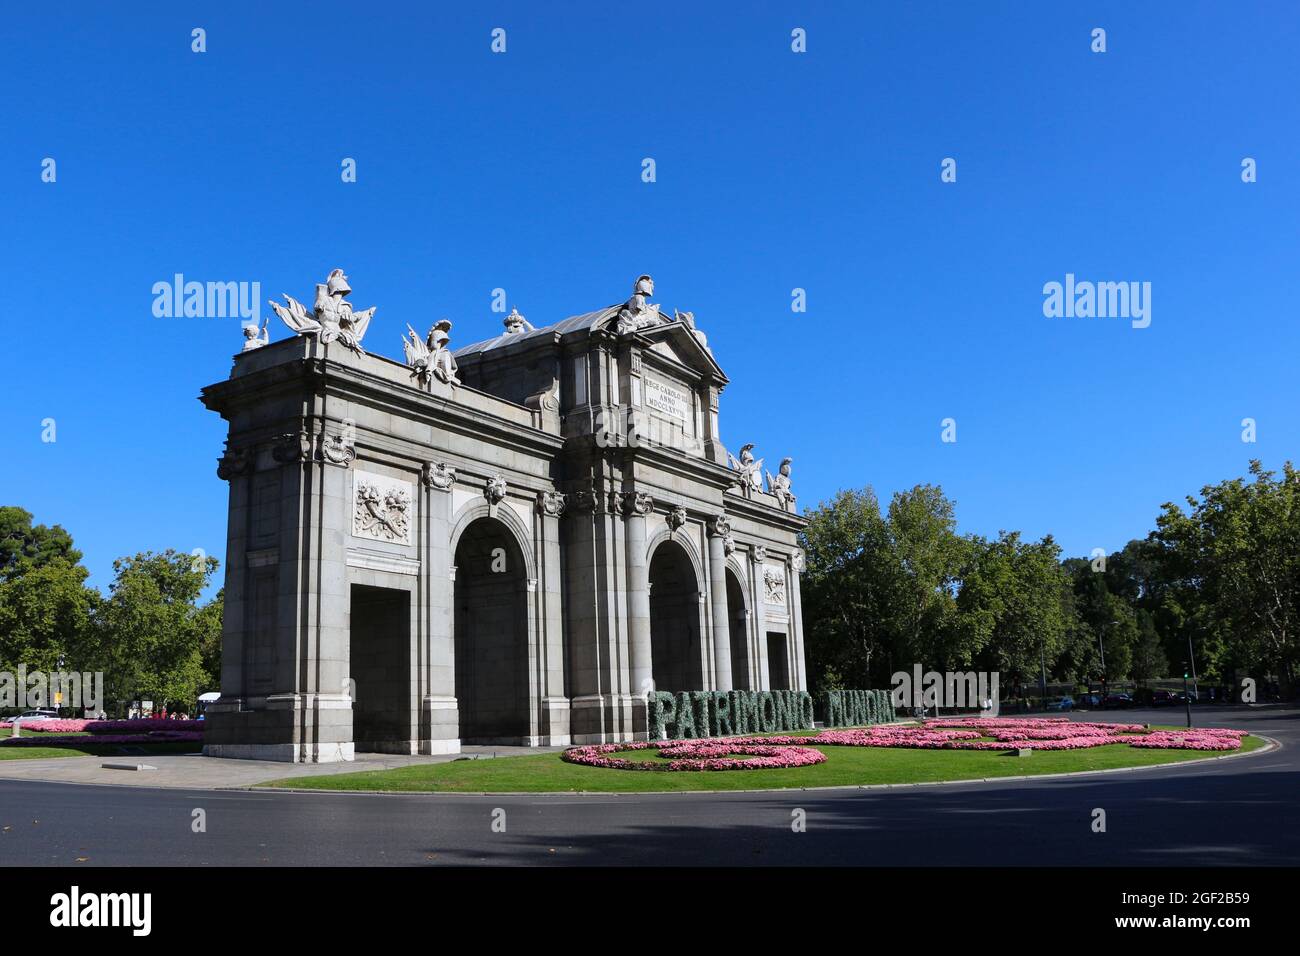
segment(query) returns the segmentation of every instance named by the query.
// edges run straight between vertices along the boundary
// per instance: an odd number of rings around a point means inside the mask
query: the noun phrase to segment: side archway
[[[464,742],[522,742],[530,736],[531,712],[528,673],[529,651],[529,580],[527,556],[514,532],[502,520],[485,515],[470,519],[453,537],[455,576],[453,592],[455,679],[461,738]]]
[[[678,692],[703,689],[705,685],[700,620],[701,610],[700,599],[702,583],[692,556],[681,541],[667,534],[657,538],[650,556],[649,568],[652,676],[656,689]]]
[[[749,617],[744,589],[734,568],[729,563],[726,572],[726,585],[728,612],[728,632],[730,652],[732,687],[739,690],[752,690],[750,676],[750,643],[748,631]]]

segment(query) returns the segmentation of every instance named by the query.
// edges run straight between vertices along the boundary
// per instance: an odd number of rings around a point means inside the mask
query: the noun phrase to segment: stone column
[[[728,691],[733,689],[726,579],[725,537],[730,531],[730,518],[724,512],[709,522],[709,572],[712,608],[712,635],[715,670],[715,690]]]
[[[422,601],[425,607],[424,629],[426,672],[421,708],[419,752],[423,754],[459,753],[460,749],[458,704],[456,700],[452,597],[454,586],[450,540],[451,493],[456,477],[455,469],[441,462],[428,462],[422,472],[424,531],[421,559]]]
[[[239,699],[245,696],[243,684],[243,649],[246,623],[247,555],[249,548],[249,512],[256,453],[251,447],[237,450],[227,449],[218,463],[217,476],[229,482],[228,537],[225,556],[222,655],[222,665],[220,677],[221,705],[211,709],[217,712],[228,710],[239,712]]]
[[[804,551],[796,549],[791,557],[789,567],[789,586],[787,596],[787,607],[793,654],[791,662],[792,688],[807,691],[807,677],[805,668],[804,641],[801,606],[800,577],[805,565]]]
[[[629,637],[626,626],[626,543],[618,514],[617,492],[607,491],[603,483],[592,479],[590,489],[580,489],[567,494],[565,547],[565,616],[568,644],[571,742],[578,745],[632,740],[634,722],[630,687]]]
[[[565,495],[550,491],[538,492],[536,507],[538,515],[540,553],[539,570],[539,597],[542,607],[539,623],[539,643],[543,661],[541,695],[541,708],[538,745],[561,746],[571,743],[570,705],[565,686],[565,656],[561,580],[560,519],[566,507]]]
[[[243,724],[240,714],[246,696],[244,650],[248,617],[246,601],[251,599],[252,586],[247,557],[250,547],[252,490],[257,456],[255,448],[228,449],[218,461],[217,477],[229,481],[228,534],[224,571],[224,595],[220,687],[221,699],[209,705],[205,725],[208,732],[204,752],[220,753],[221,744],[238,740]]]
[[[771,690],[771,677],[768,653],[767,632],[767,608],[766,595],[763,577],[763,569],[767,551],[762,545],[752,547],[749,554],[748,566],[751,589],[754,595],[755,609],[754,629],[757,657],[757,690]]]
[[[650,495],[638,492],[624,493],[623,502],[626,519],[626,550],[628,573],[628,606],[630,674],[631,694],[643,697],[652,685],[652,655],[649,578],[647,554],[647,515],[652,512],[655,503]]]

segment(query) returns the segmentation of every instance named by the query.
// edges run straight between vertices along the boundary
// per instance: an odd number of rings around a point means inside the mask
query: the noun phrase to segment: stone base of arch
[[[632,695],[592,695],[574,698],[571,703],[571,744],[576,745],[628,742],[648,739],[648,713],[645,699]]]

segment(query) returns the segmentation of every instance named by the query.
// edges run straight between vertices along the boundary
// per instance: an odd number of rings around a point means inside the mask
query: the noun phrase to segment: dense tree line
[[[203,604],[199,601],[218,565],[216,559],[169,551],[159,554],[147,552],[114,561],[114,579],[106,595],[86,584],[88,574],[68,532],[60,526],[33,525],[32,515],[20,507],[0,506],[0,671],[54,671],[103,672],[106,708],[117,702],[141,699],[192,707],[199,693],[218,688],[222,594]]]
[[[808,564],[802,582],[806,650],[813,689],[887,687],[891,674],[919,663],[929,670],[997,670],[1003,687],[1050,682],[1145,681],[1177,674],[1191,658],[1201,679],[1225,684],[1249,675],[1262,685],[1276,679],[1283,693],[1294,694],[1300,654],[1300,474],[1288,462],[1279,476],[1252,460],[1248,475],[1204,487],[1199,495],[1162,505],[1154,531],[1109,555],[1064,558],[1051,536],[1033,542],[1005,530],[993,538],[958,534],[954,503],[937,486],[921,485],[896,494],[884,509],[871,488],[841,492],[809,513],[802,543]],[[0,507],[0,671],[99,671],[105,673],[106,701],[145,699],[191,705],[199,693],[218,688],[222,598],[199,602],[219,563],[170,550],[118,559],[107,595],[86,585],[88,574],[66,529],[33,524],[31,514],[18,507]]]
[[[1190,659],[1201,680],[1228,684],[1248,675],[1262,685],[1275,680],[1284,693],[1294,693],[1300,648],[1300,476],[1288,462],[1280,476],[1252,461],[1248,475],[1207,486],[1181,504],[1165,503],[1150,534],[1112,554],[1063,558],[1053,538],[1025,542],[1018,532],[1002,532],[994,539],[957,533],[954,503],[937,486],[923,485],[896,494],[884,509],[871,488],[843,492],[810,512],[803,542],[808,563],[801,587],[809,672],[817,686],[886,687],[891,674],[919,663],[931,670],[975,669],[1001,672],[1002,686],[1048,682],[1145,681],[1180,674]]]

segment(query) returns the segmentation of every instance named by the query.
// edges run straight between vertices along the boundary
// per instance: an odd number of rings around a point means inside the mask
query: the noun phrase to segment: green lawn
[[[991,777],[1083,771],[1173,763],[1212,756],[1204,752],[1134,749],[1123,743],[1075,751],[1037,752],[1022,758],[993,752],[920,750],[829,746],[817,748],[827,755],[825,764],[780,770],[658,773],[584,767],[563,762],[558,753],[431,764],[388,770],[293,778],[268,782],[262,786],[334,790],[476,792],[620,792],[769,789],[963,780]],[[619,753],[622,758],[658,760],[655,751]],[[1265,745],[1257,736],[1243,739],[1244,752]]]
[[[0,760],[87,756],[103,756],[107,757],[197,753],[202,749],[202,742],[166,742],[143,744],[59,745],[60,738],[86,736],[81,732],[67,733],[39,733],[41,740],[50,740],[50,746],[0,746]],[[0,740],[9,737],[12,732],[10,728],[0,728]],[[22,738],[37,737],[37,733],[29,730],[21,734]]]

